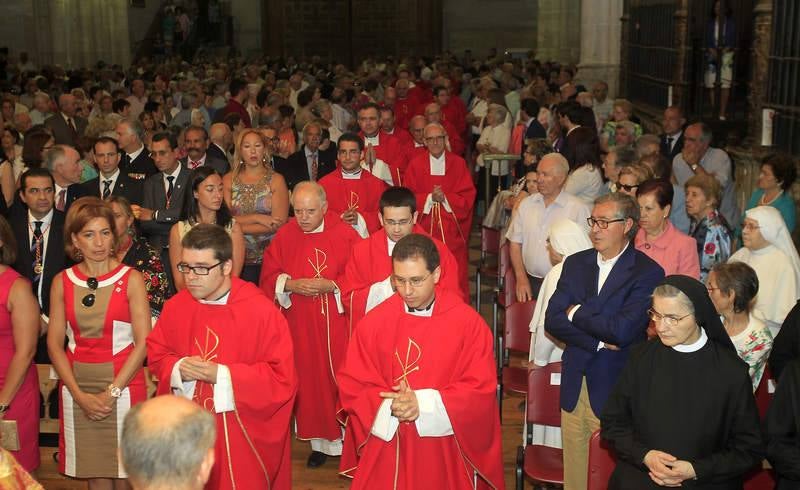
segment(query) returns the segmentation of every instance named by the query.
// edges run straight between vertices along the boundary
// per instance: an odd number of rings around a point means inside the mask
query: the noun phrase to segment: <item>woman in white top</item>
[[[769,206],[759,206],[746,211],[742,235],[744,246],[729,258],[729,262],[744,262],[754,269],[759,279],[760,289],[756,299],[755,311],[768,325],[775,338],[785,318],[800,296],[800,259],[781,215],[777,209]]]
[[[492,176],[503,176],[509,174],[509,165],[508,161],[502,161],[497,163],[485,162],[483,156],[486,154],[502,154],[507,153],[511,136],[511,131],[508,126],[504,124],[508,112],[506,108],[498,104],[491,104],[487,112],[486,121],[476,145],[479,154],[477,160],[479,166],[484,167],[485,163],[489,163]]]
[[[554,292],[562,271],[563,261],[567,256],[591,248],[592,245],[585,228],[566,218],[555,220],[550,227],[547,242],[547,248],[552,268],[544,277],[530,325],[530,330],[532,334],[529,360],[538,366],[545,366],[550,363],[560,362],[563,351],[562,347],[554,342],[553,338],[546,334],[544,326],[545,314],[549,300]],[[561,428],[533,425],[533,443],[557,448],[561,448]]]
[[[606,192],[607,188],[604,186],[599,141],[596,131],[592,128],[582,127],[576,127],[567,134],[564,155],[570,166],[570,173],[565,184],[564,190],[580,199],[589,206],[593,205],[595,199]]]

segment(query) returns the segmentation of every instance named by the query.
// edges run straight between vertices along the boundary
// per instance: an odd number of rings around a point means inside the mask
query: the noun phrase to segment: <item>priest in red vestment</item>
[[[452,292],[437,285],[442,273],[436,246],[429,237],[412,233],[400,240],[392,252],[393,281],[398,292],[368,313],[354,331],[344,365],[339,373],[340,398],[347,418],[345,445],[340,468],[342,474],[354,478],[351,490],[382,488],[409,489],[430,488],[454,490],[480,488],[504,489],[501,435],[496,399],[496,378],[491,331],[479,314]]]
[[[453,125],[459,135],[464,135],[467,127],[466,120],[467,111],[463,100],[457,96],[453,96],[449,84],[449,80],[443,79],[443,85],[436,86],[433,90],[434,97],[434,101],[438,103],[442,109],[442,113],[443,119]]]
[[[302,440],[310,440],[312,451],[307,463],[309,467],[318,467],[325,463],[327,456],[341,455],[342,430],[337,417],[338,398],[335,374],[343,361],[350,333],[345,316],[338,285],[351,249],[360,239],[354,230],[328,209],[324,190],[319,184],[305,181],[296,185],[292,197],[295,219],[281,227],[270,244],[265,250],[260,280],[260,285],[269,298],[275,298],[287,318],[294,346],[298,378],[298,389],[295,410],[297,437]]]
[[[183,253],[177,269],[184,274],[187,287],[166,302],[159,319],[147,340],[149,367],[157,378],[159,394],[172,393],[190,399],[216,416],[218,434],[215,450],[215,463],[206,489],[256,488],[291,489],[291,443],[289,430],[297,383],[292,343],[286,320],[272,303],[256,286],[232,276],[232,241],[223,228],[209,224],[199,224],[190,230],[182,240]]]
[[[407,128],[396,125],[394,110],[388,106],[382,106],[380,109],[380,126],[382,131],[387,134],[396,138],[403,149],[413,144],[412,138]]]
[[[409,163],[417,156],[421,154],[427,154],[428,151],[424,143],[424,129],[427,124],[424,116],[418,115],[412,118],[409,124],[409,133],[412,137],[412,141],[406,148],[406,158]]]
[[[418,155],[410,162],[407,173],[407,186],[415,193],[421,214],[419,223],[426,232],[445,243],[458,261],[461,287],[465,295],[469,296],[468,265],[468,241],[472,223],[473,209],[476,191],[468,168],[463,158],[445,150],[446,132],[440,124],[428,124],[424,132],[427,152]]]
[[[464,156],[465,146],[461,136],[452,124],[442,119],[442,113],[440,105],[434,102],[429,104],[425,107],[424,116],[427,124],[437,123],[442,125],[446,132],[447,133],[449,146],[448,150],[460,156]]]
[[[354,228],[362,238],[366,238],[372,233],[380,229],[380,224],[378,218],[378,204],[381,195],[388,185],[369,172],[364,170],[361,164],[363,145],[361,138],[352,133],[345,133],[338,140],[338,168],[318,181],[324,189],[327,196],[328,209]]]
[[[346,311],[349,316],[350,325],[355,326],[367,312],[394,294],[394,289],[390,279],[392,271],[391,254],[394,247],[399,240],[412,233],[426,234],[422,228],[416,224],[418,216],[416,198],[409,189],[401,187],[391,187],[384,192],[380,200],[380,220],[382,229],[372,234],[368,239],[357,243],[353,249],[345,270],[345,276],[341,287]],[[447,247],[440,240],[434,240],[440,257],[441,269],[440,287],[451,290],[468,302],[468,298],[462,295],[459,283],[458,265],[454,257]]]
[[[402,145],[398,139],[381,130],[380,125],[380,106],[374,103],[366,103],[358,111],[358,123],[360,130],[359,135],[363,140],[364,151],[363,160],[366,169],[389,185],[402,185],[403,176],[407,163]]]
[[[409,95],[410,83],[407,79],[400,78],[395,83],[396,99],[393,106],[395,116],[396,124],[402,127],[406,127],[413,116],[421,114],[418,107],[418,100]]]

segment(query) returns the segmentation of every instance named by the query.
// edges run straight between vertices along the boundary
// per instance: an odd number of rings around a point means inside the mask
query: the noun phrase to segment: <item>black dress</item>
[[[767,457],[775,471],[777,478],[776,490],[787,490],[800,489],[800,360],[794,360],[785,366],[783,374],[780,378],[775,394],[766,417],[766,432],[768,440],[767,449]]]
[[[693,464],[697,479],[683,482],[683,488],[714,490],[742,489],[742,475],[763,460],[764,445],[747,365],[737,357],[734,351],[709,340],[695,352],[680,352],[663,344],[657,337],[637,348],[626,365],[601,417],[602,437],[612,444],[618,456],[618,463],[609,483],[609,489],[662,489],[651,480],[642,459],[650,449],[662,451]]]

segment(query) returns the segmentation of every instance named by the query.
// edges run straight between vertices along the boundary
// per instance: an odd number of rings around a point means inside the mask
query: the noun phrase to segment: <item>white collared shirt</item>
[[[373,148],[380,145],[380,130],[376,135],[372,137],[364,136],[364,140],[365,146],[368,144],[372,144]]]
[[[312,169],[313,157],[316,157],[318,166],[319,169],[319,151],[312,151],[305,145],[304,150],[309,178],[311,178],[312,174]]]
[[[598,278],[597,293],[599,294],[611,271],[618,260],[631,243],[629,241],[618,255],[608,260],[603,259],[602,255],[597,251],[597,264],[599,269]]]
[[[430,170],[430,175],[435,176],[444,176],[446,171],[445,160],[445,152],[444,151],[438,158],[433,156],[432,154],[429,154]]]
[[[181,168],[180,162],[174,172],[170,174],[163,173],[163,183],[165,192],[165,196],[168,191],[169,187],[169,182],[166,177],[174,177],[173,182],[173,193],[177,186],[178,175],[180,174]]]
[[[115,187],[120,174],[119,168],[117,168],[112,175],[107,177],[102,174],[102,171],[99,175],[99,194],[101,197],[105,188],[105,181],[111,180],[109,187],[109,189],[112,194]]]
[[[202,157],[201,158],[197,160],[192,160],[187,154],[187,165],[189,169],[198,168],[205,166],[205,162],[207,158],[207,153],[204,153]],[[193,167],[193,162],[197,164],[197,165]]]
[[[343,170],[341,171],[342,175],[342,178],[346,180],[359,180],[361,176],[362,170],[362,168],[359,168],[356,172],[350,173],[348,173]]]
[[[129,158],[129,161],[132,162],[143,152],[145,148],[143,144],[140,148],[132,153],[127,154]]]
[[[50,229],[54,213],[54,207],[45,216],[40,219],[35,218],[31,213],[29,209],[28,214],[28,248],[30,249],[33,242],[33,236],[35,228],[35,221],[41,221],[42,225],[41,229],[43,234],[41,264],[43,268],[45,265],[47,247]],[[42,293],[43,281],[39,281],[38,287],[36,294],[40,306],[42,306]]]

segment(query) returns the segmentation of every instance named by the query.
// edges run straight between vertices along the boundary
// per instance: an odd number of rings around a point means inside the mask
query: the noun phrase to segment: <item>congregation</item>
[[[792,156],[776,153],[761,162],[757,188],[742,208],[736,200],[733,163],[704,121],[687,121],[680,106],[664,107],[660,134],[648,133],[628,100],[610,98],[608,83],[584,86],[576,67],[491,52],[487,58],[367,58],[354,67],[301,58],[141,60],[128,69],[99,62],[88,70],[8,65],[0,86],[0,429],[0,466],[12,460],[21,476],[40,467],[39,420],[46,407],[59,422],[58,469],[66,477],[88,480],[89,489],[292,488],[291,438],[308,442],[307,468],[336,464],[353,488],[506,488],[498,401],[504,353],[500,340],[480,314],[481,287],[471,288],[470,238],[478,228],[495,236],[509,266],[506,284],[515,303],[531,305],[529,369],[557,369],[559,425],[527,422],[523,444],[558,452],[566,490],[587,489],[590,439],[598,432],[616,458],[607,488],[735,489],[767,460],[779,488],[800,488],[800,256],[793,241],[797,208],[790,192],[798,173]],[[36,365],[49,365],[59,387],[41,397]],[[775,392],[769,409],[756,404],[757,391]]]

